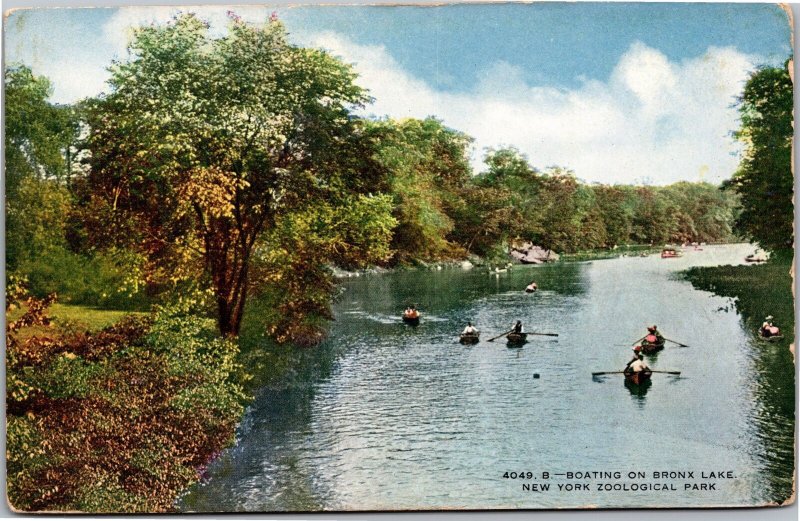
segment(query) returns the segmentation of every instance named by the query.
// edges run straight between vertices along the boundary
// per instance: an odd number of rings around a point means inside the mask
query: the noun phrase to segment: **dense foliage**
[[[682,182],[663,187],[587,184],[580,182],[572,172],[559,168],[551,168],[542,172],[529,164],[526,158],[514,149],[490,150],[486,157],[487,170],[469,180],[463,192],[465,201],[472,203],[465,215],[459,216],[450,238],[471,253],[486,255],[500,242],[529,241],[547,248],[566,253],[629,244],[658,244],[693,241],[715,242],[733,240],[731,224],[737,208],[736,197],[709,184]]]
[[[791,161],[793,126],[793,83],[788,71],[790,60],[783,68],[763,67],[752,74],[739,101],[741,127],[735,136],[745,144],[745,151],[738,170],[727,185],[740,195],[742,210],[736,221],[736,228],[741,234],[758,243],[765,248],[774,250],[791,248],[793,236],[793,178]]]
[[[191,15],[177,18],[170,25],[139,28],[130,46],[132,59],[112,65],[111,94],[83,103],[80,111],[47,103],[49,83],[22,67],[7,70],[10,164],[8,210],[9,271],[26,276],[32,293],[40,297],[56,291],[64,301],[139,310],[156,300],[166,301],[193,288],[213,293],[219,330],[225,335],[237,335],[248,294],[260,294],[273,303],[265,329],[279,340],[314,345],[322,336],[334,285],[327,265],[356,268],[371,264],[398,265],[463,258],[469,254],[501,258],[512,243],[528,241],[563,253],[635,243],[730,240],[736,198],[707,184],[681,183],[667,187],[604,186],[581,183],[572,172],[554,167],[541,172],[512,147],[487,152],[485,172],[474,176],[468,160],[472,139],[437,120],[365,120],[354,117],[349,110],[368,101],[351,68],[325,52],[289,45],[282,24],[275,20],[253,27],[233,17],[227,36],[212,38],[205,23]],[[82,150],[72,149],[78,127],[83,129]]]
[[[8,498],[13,507],[20,510],[73,510],[96,512],[149,512],[170,510],[177,494],[197,479],[198,473],[213,454],[232,441],[235,426],[242,411],[241,373],[234,362],[237,351],[235,344],[216,336],[212,320],[198,318],[179,308],[163,309],[151,319],[128,319],[96,333],[62,333],[53,329],[46,313],[51,297],[43,301],[29,297],[22,306],[26,313],[8,324],[6,361],[7,383],[7,464]]]
[[[355,83],[351,68],[322,51],[290,46],[281,23],[274,20],[259,26],[248,25],[233,17],[227,36],[212,38],[207,25],[192,15],[184,15],[165,26],[139,28],[130,47],[133,59],[112,66],[111,93],[88,104],[90,171],[78,188],[79,199],[74,213],[77,246],[85,248],[114,246],[134,250],[145,258],[143,270],[149,284],[201,280],[213,289],[220,332],[224,335],[238,334],[245,303],[252,286],[253,253],[275,245],[272,235],[286,219],[321,202],[341,208],[359,200],[361,211],[387,211],[384,204],[369,204],[365,175],[370,167],[358,152],[363,146],[358,124],[348,110],[368,99]],[[382,261],[384,234],[368,237],[360,255],[351,248],[348,259],[359,264]],[[341,238],[350,237],[349,232],[339,225],[315,230]],[[390,214],[362,215],[362,219],[391,222]],[[323,265],[329,258],[316,251],[312,262]]]
[[[64,296],[63,301],[127,309],[145,306],[133,268],[136,260],[129,251],[111,251],[106,254],[72,251],[68,246],[66,217],[72,209],[71,180],[81,174],[76,162],[78,154],[72,144],[77,139],[78,127],[77,112],[72,108],[50,103],[47,99],[52,89],[47,78],[33,75],[30,69],[24,66],[12,66],[5,70],[6,116],[5,154],[6,196],[6,273],[24,275],[32,294],[42,297],[54,292]]]
[[[429,118],[424,120],[407,119],[402,121],[384,120],[370,123],[368,127],[371,134],[377,137],[374,155],[383,175],[378,188],[392,195],[397,224],[394,229],[391,244],[394,255],[392,262],[402,264],[419,259],[426,260],[441,259],[464,255],[463,251],[447,240],[449,233],[454,229],[459,207],[463,207],[462,192],[471,175],[467,153],[472,140],[464,134],[448,128],[436,119]]]

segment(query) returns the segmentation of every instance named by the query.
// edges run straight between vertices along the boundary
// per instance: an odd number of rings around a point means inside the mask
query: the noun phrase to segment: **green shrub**
[[[88,256],[75,253],[62,246],[53,246],[42,251],[36,256],[20,262],[18,272],[24,274],[31,294],[40,298],[55,292],[63,302],[103,307],[108,309],[143,310],[149,308],[150,301],[139,282],[138,261],[132,254],[123,252],[108,252],[94,256]]]
[[[131,317],[95,333],[71,333],[25,336],[25,328],[49,329],[45,303],[30,298],[25,304],[26,313],[7,325],[7,455],[8,497],[12,506],[21,511],[156,512],[170,511],[178,494],[198,478],[200,470],[221,449],[231,443],[245,396],[239,384],[234,381],[242,372],[235,362],[238,350],[235,343],[216,337],[214,321],[192,315],[188,304],[159,308],[153,318]]]

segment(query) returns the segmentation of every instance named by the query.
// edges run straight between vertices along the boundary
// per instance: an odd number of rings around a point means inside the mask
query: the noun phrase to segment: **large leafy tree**
[[[768,249],[777,250],[790,248],[792,243],[793,203],[793,179],[791,167],[791,157],[793,129],[793,84],[787,68],[763,67],[752,74],[739,101],[741,128],[735,135],[745,146],[744,154],[737,171],[727,185],[740,195],[742,210],[735,223],[737,231]]]
[[[90,247],[115,245],[136,248],[148,260],[144,270],[150,283],[204,278],[213,290],[221,334],[237,335],[252,277],[253,253],[276,244],[272,232],[290,215],[305,212],[317,202],[342,206],[364,199],[378,168],[369,162],[368,145],[350,109],[369,100],[364,91],[355,85],[352,68],[322,51],[289,45],[283,25],[275,19],[258,26],[245,24],[233,16],[227,35],[218,38],[210,37],[207,24],[193,15],[182,15],[168,25],[139,28],[130,46],[131,60],[112,66],[111,92],[88,105],[89,147],[92,168],[82,187],[75,239]],[[388,250],[370,243],[363,248],[364,256],[351,254],[348,259],[367,262],[372,254],[386,255]],[[332,223],[324,233],[346,236],[340,224]],[[364,203],[359,207],[384,212],[386,205]],[[329,259],[317,256],[313,262],[321,264]],[[388,218],[377,214],[365,218]],[[373,241],[387,240],[379,234]]]

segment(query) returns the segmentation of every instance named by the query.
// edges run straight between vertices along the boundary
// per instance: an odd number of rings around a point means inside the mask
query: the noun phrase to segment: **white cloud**
[[[52,101],[59,103],[71,103],[107,90],[106,82],[109,75],[102,65],[83,62],[60,62],[54,61],[43,64],[41,68],[34,71],[39,74],[43,74],[51,80],[53,87]]]
[[[473,165],[479,170],[484,148],[505,145],[517,146],[537,166],[562,165],[573,169],[579,177],[588,181],[631,183],[646,181],[661,185],[683,179],[718,182],[729,177],[736,168],[738,147],[729,135],[737,126],[737,110],[731,106],[758,58],[740,53],[736,49],[710,47],[703,55],[680,62],[670,61],[662,52],[641,43],[634,43],[620,58],[608,79],[581,79],[582,85],[571,90],[527,85],[524,72],[509,62],[498,62],[478,72],[479,83],[461,92],[438,90],[403,69],[384,46],[359,46],[337,32],[301,36],[303,44],[325,48],[355,65],[361,85],[369,89],[376,101],[365,109],[365,114],[398,118],[434,116],[476,138]],[[209,22],[213,33],[222,34],[228,23],[227,6],[204,6],[200,7],[131,7],[118,9],[103,29],[103,36],[118,58],[123,58],[132,26],[165,22],[179,12],[194,12]],[[107,74],[87,65],[83,71],[52,69],[47,72],[57,87],[57,98],[67,101],[100,91]],[[249,22],[263,22],[272,10],[262,6],[237,6],[234,12]]]
[[[271,12],[270,8],[257,6],[209,6],[155,6],[125,7],[119,8],[103,28],[103,34],[106,40],[113,45],[119,56],[124,56],[128,42],[133,33],[132,28],[152,24],[161,24],[169,21],[177,15],[183,13],[193,13],[208,23],[212,35],[223,35],[230,21],[228,12],[233,11],[237,17],[251,23],[265,22]]]
[[[680,180],[703,180],[718,182],[729,177],[736,168],[738,147],[729,135],[737,126],[737,111],[732,105],[757,59],[730,48],[711,47],[701,56],[678,63],[672,62],[662,53],[641,43],[634,43],[620,59],[607,81],[587,80],[577,89],[567,90],[526,85],[521,70],[508,63],[497,63],[479,76],[483,79],[465,94],[439,91],[405,71],[382,46],[360,46],[333,32],[309,37],[307,43],[327,49],[354,65],[360,76],[359,81],[377,99],[365,112],[394,118],[437,116],[447,124],[476,137],[476,151],[473,163],[479,169],[483,148],[504,145],[517,146],[537,166],[561,165],[574,169],[580,178],[590,181],[617,183],[648,182],[664,184]]]

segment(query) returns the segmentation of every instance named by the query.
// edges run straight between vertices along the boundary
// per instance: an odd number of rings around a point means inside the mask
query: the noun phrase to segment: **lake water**
[[[760,369],[765,356],[782,357],[791,363],[786,344],[764,344],[746,329],[731,300],[695,289],[675,273],[691,266],[741,263],[753,246],[728,245],[687,252],[684,258],[635,257],[531,267],[517,266],[507,273],[490,276],[484,269],[400,272],[347,279],[337,303],[329,340],[320,348],[299,353],[296,369],[282,381],[259,392],[240,426],[237,443],[210,466],[208,479],[191,489],[179,504],[183,511],[260,511],[488,508],[611,507],[749,505],[785,499],[791,489],[793,433],[793,390],[788,404],[768,403],[775,395],[763,391],[773,385],[794,385],[792,376],[775,379]],[[648,324],[657,324],[664,335],[691,347],[669,346],[648,362],[653,369],[682,371],[680,376],[654,374],[649,388],[626,388],[621,375],[592,377],[591,372],[620,370],[631,357],[631,344],[646,333]],[[523,348],[508,348],[503,339],[487,342],[520,319],[528,331],[559,333],[559,337],[531,336]],[[456,337],[469,319],[482,331],[480,344],[461,346]],[[398,315],[409,302],[422,311],[422,323],[415,328],[402,324]],[[654,471],[693,472],[693,478],[669,479],[653,478]],[[678,490],[612,490],[634,484],[675,486]],[[733,479],[702,479],[711,472],[732,471]],[[533,480],[503,478],[505,472],[532,473]],[[567,472],[612,473],[568,480]],[[533,279],[541,290],[529,295],[521,290]],[[588,485],[589,490],[559,490],[558,485]],[[548,491],[523,490],[534,485],[551,485]],[[644,472],[645,478],[628,479],[629,472]],[[714,490],[700,490],[702,483],[715,483]]]

